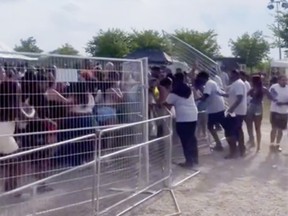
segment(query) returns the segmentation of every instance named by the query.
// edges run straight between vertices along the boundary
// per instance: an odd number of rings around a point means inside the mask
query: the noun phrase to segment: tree
[[[26,39],[21,39],[20,41],[20,45],[18,46],[17,44],[14,49],[14,50],[18,52],[24,52],[37,53],[41,53],[44,51],[42,50],[37,46],[37,42],[35,38],[34,37],[30,37]]]
[[[239,37],[234,41],[230,39],[230,44],[232,53],[235,57],[239,57],[244,59],[246,60],[246,64],[251,70],[252,72],[253,67],[254,67],[261,63],[264,58],[268,55],[270,49],[270,45],[269,44],[265,39],[262,32],[261,31],[257,31],[251,35],[247,33],[246,33]]]
[[[210,57],[214,57],[219,56],[220,47],[217,42],[217,34],[213,31],[215,30],[211,30],[204,32],[195,31],[195,30],[182,29],[180,30],[176,30],[174,34],[176,37],[182,40],[188,44],[192,46],[206,55]]]
[[[272,24],[270,27],[276,39],[273,44],[275,48],[280,46],[284,48],[288,48],[288,13],[280,12],[279,12],[277,16],[275,18],[275,24]],[[279,28],[278,26],[279,24]]]
[[[255,66],[255,68],[256,72],[260,72],[258,71],[264,72],[269,71],[270,66],[271,68],[271,63],[272,59],[266,58],[268,59],[263,60]]]
[[[130,35],[132,50],[133,51],[139,49],[159,49],[163,51],[167,51],[167,42],[165,38],[157,31],[152,30],[148,30],[140,31],[134,30]]]
[[[65,44],[55,50],[49,53],[53,54],[66,55],[78,55],[79,53],[79,51],[77,50],[71,45],[67,43],[65,43]]]
[[[130,52],[131,48],[130,39],[129,35],[125,32],[119,29],[109,29],[106,31],[101,30],[87,43],[87,47],[85,48],[86,52],[94,56],[111,57],[120,58],[126,55]]]

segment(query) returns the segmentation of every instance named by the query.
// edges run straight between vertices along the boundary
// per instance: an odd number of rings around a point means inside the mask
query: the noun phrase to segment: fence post
[[[171,112],[169,111],[168,110],[170,117],[168,120],[169,120],[169,124],[167,124],[167,126],[169,130],[169,139],[168,146],[165,146],[166,152],[165,150],[166,154],[165,158],[166,160],[166,164],[165,164],[167,171],[166,169],[167,174],[169,177],[164,183],[166,188],[170,188],[171,186],[172,178],[171,180],[172,168],[172,153],[173,133],[173,117]]]
[[[97,211],[96,213],[96,203],[95,199],[96,197],[95,195],[96,191],[97,175],[97,158],[98,154],[97,154],[99,147],[98,148],[97,135],[97,131],[95,131],[95,141],[94,158],[93,171],[92,188],[92,207],[94,215],[96,215]],[[100,143],[100,138],[99,141]]]
[[[92,204],[94,215],[98,216],[100,211],[100,182],[101,164],[101,149],[102,137],[102,133],[100,130],[99,134],[99,138],[97,143],[97,136],[95,136],[95,146],[96,144],[95,152],[94,171],[93,175],[92,198]]]
[[[142,73],[140,78],[144,88],[142,92],[143,103],[142,104],[143,119],[144,121],[149,119],[149,115],[148,110],[149,112],[148,101],[148,84],[147,80],[149,68],[148,67],[148,58],[144,58],[140,60],[142,60],[141,69]],[[140,157],[143,158],[143,162],[145,169],[145,186],[149,185],[150,179],[150,175],[149,177],[150,170],[149,147],[148,145],[142,148]],[[144,142],[148,142],[149,140],[149,123],[145,123],[143,126],[143,136]]]

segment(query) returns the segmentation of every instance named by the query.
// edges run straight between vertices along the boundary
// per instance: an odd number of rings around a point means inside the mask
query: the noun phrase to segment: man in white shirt
[[[217,131],[215,128],[215,125],[220,124],[224,129],[225,131],[225,106],[223,98],[218,94],[220,90],[216,82],[210,79],[208,73],[203,71],[204,72],[201,72],[197,75],[197,79],[201,81],[202,82],[204,86],[203,97],[199,99],[203,100],[201,101],[206,101],[207,106],[206,109],[208,116],[208,128],[216,143],[214,150],[218,151],[222,151],[223,149],[221,142],[218,136]]]
[[[270,117],[270,121],[272,126],[271,135],[271,150],[281,151],[280,145],[281,139],[282,141],[283,131],[287,128],[288,110],[288,94],[287,77],[284,75],[279,77],[279,80],[277,84],[273,84],[270,88],[270,94],[274,97],[276,101],[272,101],[270,110],[271,112]],[[274,144],[276,139],[276,145]]]
[[[211,79],[214,80],[220,89],[223,90],[224,88],[221,78],[216,74],[212,74],[211,72]]]
[[[246,127],[247,127],[247,131],[249,138],[248,143],[249,143],[253,146],[255,145],[254,140],[253,127],[254,126],[248,123],[247,125],[246,119],[245,117]],[[240,77],[243,82],[244,82],[246,89],[247,93],[248,92],[251,90],[251,86],[248,80],[247,79],[247,75],[244,71],[240,71]],[[251,98],[250,96],[247,96],[247,105],[249,105]]]
[[[220,77],[222,81],[224,89],[225,88],[229,85],[229,78],[228,74],[225,70],[225,67],[223,66],[221,66],[221,70]]]
[[[226,125],[227,123],[226,131],[225,131],[228,144],[230,148],[230,153],[224,158],[228,159],[235,158],[237,149],[237,141],[238,143],[238,148],[241,156],[245,156],[246,148],[244,142],[244,136],[242,128],[243,121],[247,112],[247,92],[245,84],[240,78],[240,74],[238,70],[234,70],[229,74],[230,76],[231,84],[226,96],[228,97],[228,101],[229,107],[227,111],[228,115],[226,121],[227,119]]]
[[[224,90],[226,88],[223,83],[221,77],[216,74],[216,70],[217,69],[213,68],[213,73],[211,73],[211,79],[216,82],[216,83],[220,90]],[[221,127],[220,124],[215,124],[216,129],[217,131],[221,131]]]
[[[240,73],[240,77],[243,82],[244,82],[246,89],[247,93],[251,88],[251,86],[248,80],[247,79],[247,74],[243,71],[238,72]],[[247,103],[249,103],[249,97],[247,97]]]

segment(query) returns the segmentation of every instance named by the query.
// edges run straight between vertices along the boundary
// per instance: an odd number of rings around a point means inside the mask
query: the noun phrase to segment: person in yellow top
[[[160,94],[159,90],[157,86],[155,86],[153,90],[153,94],[157,101],[159,98],[159,94]]]

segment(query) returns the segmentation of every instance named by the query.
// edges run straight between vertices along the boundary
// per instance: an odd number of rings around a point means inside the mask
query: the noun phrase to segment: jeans
[[[234,142],[229,143],[230,147],[231,152],[235,152],[237,147],[237,141],[238,143],[238,147],[240,151],[241,152],[245,152],[246,149],[244,141],[244,135],[242,127],[245,116],[243,115],[237,115],[234,117],[230,117],[226,118],[227,123],[226,121],[227,126],[231,126],[226,128],[225,133],[226,138],[232,138],[236,141]]]
[[[182,144],[184,155],[187,163],[193,164],[194,163],[198,163],[198,150],[197,139],[195,135],[195,133],[197,122],[177,122],[176,125],[176,129]]]

